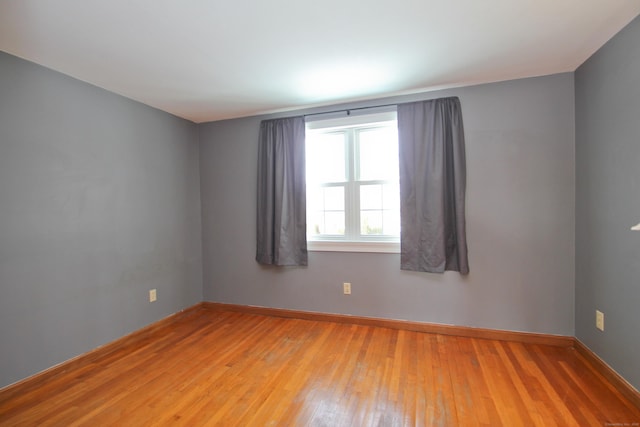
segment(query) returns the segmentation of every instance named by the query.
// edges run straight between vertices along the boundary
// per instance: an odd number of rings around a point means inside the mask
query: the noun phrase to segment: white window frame
[[[354,176],[356,171],[358,158],[355,147],[350,146],[356,142],[350,137],[345,145],[345,161],[349,163],[347,170],[348,178],[344,183],[345,193],[345,226],[346,230],[344,236],[334,236],[326,235],[321,237],[313,236],[307,236],[308,251],[361,252],[394,253],[400,253],[400,236],[388,236],[381,235],[363,236],[358,233],[358,227],[360,211],[358,187],[363,181],[356,181]],[[369,125],[376,127],[382,123],[397,122],[396,108],[393,108],[383,112],[353,115],[337,118],[315,120],[311,121],[307,118],[306,128],[308,133],[319,130],[328,132],[339,131],[355,132],[355,128],[364,129]],[[367,181],[367,184],[383,183],[387,181]],[[337,182],[332,185],[341,185]]]

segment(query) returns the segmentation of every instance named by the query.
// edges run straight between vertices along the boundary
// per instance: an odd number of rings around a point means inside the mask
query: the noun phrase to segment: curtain
[[[304,116],[280,119],[261,121],[259,137],[257,212],[257,238],[256,261],[260,263],[280,266],[307,265],[306,218],[305,138],[305,127]]]
[[[400,164],[401,230],[401,269],[406,270],[442,273],[446,270],[457,271],[465,275],[469,272],[465,225],[465,197],[466,175],[464,133],[460,102],[457,97],[453,97],[398,105],[398,121]]]

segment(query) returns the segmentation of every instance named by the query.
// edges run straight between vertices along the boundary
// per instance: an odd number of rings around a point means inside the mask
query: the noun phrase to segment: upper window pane
[[[398,153],[397,130],[395,127],[387,126],[384,127],[360,130],[358,139],[359,145],[359,180],[398,180]]]
[[[346,181],[345,160],[345,136],[343,132],[327,133],[308,132],[306,138],[306,156],[307,182],[313,184],[336,182],[342,182]]]

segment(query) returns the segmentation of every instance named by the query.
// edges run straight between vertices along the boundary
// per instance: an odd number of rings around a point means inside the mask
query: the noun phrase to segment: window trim
[[[326,235],[321,238],[312,238],[307,235],[307,251],[332,252],[360,252],[383,253],[400,253],[400,236],[378,235],[366,236],[358,235],[359,239],[355,240],[353,235],[346,233],[345,236],[336,236]],[[355,116],[314,120],[306,122],[306,132],[324,129],[335,131],[357,127],[364,127],[370,124],[374,126],[379,123],[397,121],[397,109],[394,107],[383,112],[371,113],[362,113]],[[361,182],[355,180],[353,175],[343,184],[346,192],[348,186],[355,186]],[[354,165],[350,163],[348,172],[351,176],[355,173]],[[354,162],[347,156],[344,161]],[[349,215],[344,219],[349,222]]]
[[[326,240],[307,240],[307,250],[314,252],[346,252],[391,253],[400,253],[400,241],[372,241],[368,242],[364,241],[327,240]]]

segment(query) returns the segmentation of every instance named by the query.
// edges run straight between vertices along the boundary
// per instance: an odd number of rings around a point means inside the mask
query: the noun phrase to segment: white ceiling
[[[215,120],[441,88],[573,71],[640,12],[640,0],[238,0],[0,0],[0,50],[26,59],[195,122]]]

